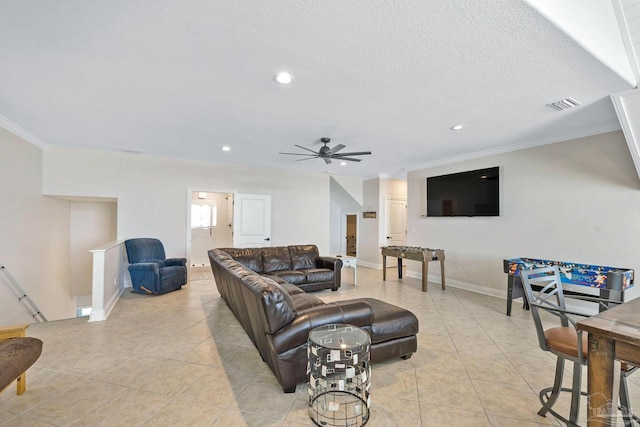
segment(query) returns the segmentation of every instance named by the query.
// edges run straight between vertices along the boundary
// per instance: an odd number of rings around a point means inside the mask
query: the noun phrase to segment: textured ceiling
[[[634,87],[594,57],[524,2],[511,0],[409,1],[368,0],[356,1],[204,1],[137,1],[125,0],[93,1],[5,0],[0,3],[0,114],[4,122],[16,125],[48,144],[114,150],[132,150],[152,155],[283,168],[369,177],[381,174],[396,176],[418,167],[489,152],[553,142],[620,128],[608,95]],[[297,157],[277,154],[282,151],[295,152],[294,143],[318,150],[320,137],[331,137],[333,144],[346,144],[346,151],[373,151],[359,163],[325,165],[321,159],[296,162]],[[581,101],[581,107],[559,112],[545,105],[569,96]],[[289,87],[274,83],[273,76],[282,69],[293,73],[295,80]],[[450,127],[462,122],[467,128],[451,132]],[[221,152],[222,145],[230,145],[231,152]]]

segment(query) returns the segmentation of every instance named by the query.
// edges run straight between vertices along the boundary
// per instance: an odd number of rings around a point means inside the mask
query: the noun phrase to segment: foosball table
[[[444,250],[418,247],[402,246],[387,246],[381,248],[383,260],[383,281],[386,281],[386,256],[396,257],[398,261],[398,278],[402,280],[402,264],[404,259],[413,260],[418,261],[422,263],[422,291],[427,293],[428,263],[434,261],[439,261],[441,269],[441,280],[442,290],[445,290],[445,278],[444,261],[445,259]]]

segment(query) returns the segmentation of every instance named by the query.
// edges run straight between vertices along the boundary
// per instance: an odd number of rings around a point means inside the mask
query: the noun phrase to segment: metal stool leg
[[[559,396],[561,389],[563,379],[564,369],[564,359],[559,357],[557,359],[554,383],[553,387],[545,389],[540,392],[540,399],[544,406],[538,411],[538,415],[545,416],[550,409],[556,402]],[[551,389],[551,393],[547,399],[546,393]],[[543,395],[546,398],[543,401]]]
[[[573,424],[576,425],[578,419],[580,408],[581,384],[581,380],[582,374],[581,370],[582,366],[579,362],[574,362],[572,387],[571,406],[569,421]]]
[[[620,400],[620,409],[621,409],[625,427],[633,427],[633,420],[631,411],[628,391],[628,387],[626,381],[626,374],[621,371],[620,380],[619,394]]]

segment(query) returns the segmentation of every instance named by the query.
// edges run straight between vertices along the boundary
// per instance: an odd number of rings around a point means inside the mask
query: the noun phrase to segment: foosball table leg
[[[423,292],[427,292],[428,274],[428,262],[423,260],[422,265],[422,290]]]

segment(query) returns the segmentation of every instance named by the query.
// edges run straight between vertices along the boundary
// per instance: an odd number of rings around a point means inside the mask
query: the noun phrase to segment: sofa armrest
[[[165,267],[172,266],[186,266],[186,258],[168,258],[164,260],[164,265]]]
[[[342,260],[338,258],[334,257],[321,256],[316,259],[316,268],[325,268],[330,269],[335,271],[341,269],[343,265]]]
[[[350,324],[361,327],[370,326],[373,321],[373,313],[371,307],[367,304],[361,301],[342,301],[314,307],[298,312],[296,317],[291,323],[272,335],[272,341],[276,351],[280,354],[289,349],[297,347],[304,344],[308,341],[309,332],[316,327],[328,324]]]

